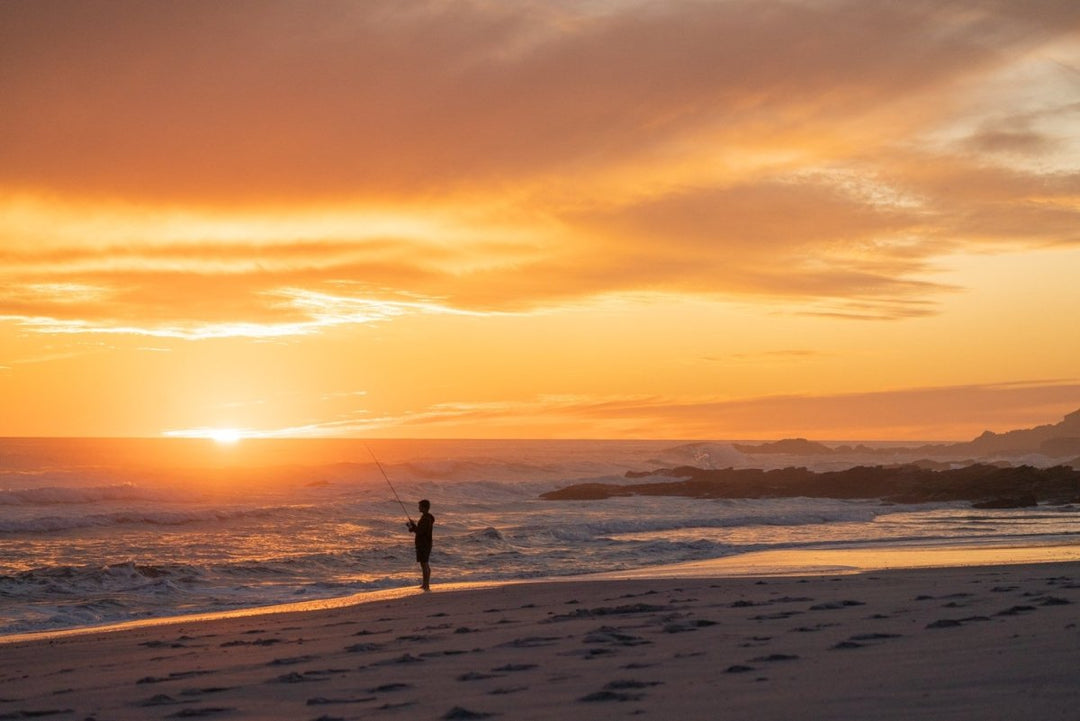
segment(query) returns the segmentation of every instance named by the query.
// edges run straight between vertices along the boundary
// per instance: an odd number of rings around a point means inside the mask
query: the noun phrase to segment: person
[[[416,558],[421,567],[422,575],[422,583],[421,588],[425,591],[430,591],[430,572],[429,559],[433,544],[433,535],[434,517],[430,512],[430,501],[425,499],[418,502],[418,509],[421,514],[418,522],[408,521],[408,528],[415,536]]]

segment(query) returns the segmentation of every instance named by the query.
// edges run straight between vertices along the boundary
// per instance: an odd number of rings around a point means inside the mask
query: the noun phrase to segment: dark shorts
[[[418,563],[428,562],[432,548],[431,546],[416,546],[416,559]]]

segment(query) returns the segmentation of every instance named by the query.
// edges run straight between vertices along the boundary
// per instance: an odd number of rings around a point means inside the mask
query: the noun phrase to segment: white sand
[[[839,575],[589,580],[518,584],[463,590],[387,594],[373,602],[303,611],[174,622],[0,643],[0,719],[45,718],[106,720],[172,718],[251,719],[599,719],[618,718],[771,720],[812,719],[1080,719],[1080,561],[891,570]]]

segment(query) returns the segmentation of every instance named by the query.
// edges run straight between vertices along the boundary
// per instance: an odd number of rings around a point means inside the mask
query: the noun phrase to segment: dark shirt
[[[421,515],[419,520],[410,529],[415,535],[415,545],[419,548],[430,548],[433,544],[433,527],[435,520],[432,514],[426,512]]]

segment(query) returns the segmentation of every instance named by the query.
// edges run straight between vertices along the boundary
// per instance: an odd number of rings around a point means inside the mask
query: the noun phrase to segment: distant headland
[[[986,456],[1040,454],[1055,458],[1080,457],[1080,409],[1066,415],[1061,422],[1002,433],[986,431],[971,441],[951,444],[931,444],[914,447],[894,447],[887,449],[876,449],[863,445],[853,446],[847,445],[831,446],[801,438],[789,439],[755,445],[735,444],[735,449],[745,454],[767,454],[820,455],[861,453],[882,455],[909,454],[921,454],[928,458],[982,457]]]

